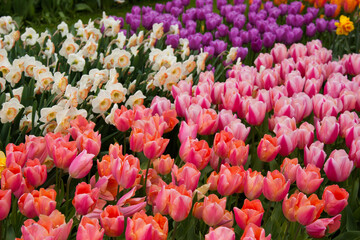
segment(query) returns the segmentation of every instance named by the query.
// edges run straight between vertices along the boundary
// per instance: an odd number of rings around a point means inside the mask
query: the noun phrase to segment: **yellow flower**
[[[336,28],[337,26],[336,33],[338,35],[347,35],[352,31],[354,30],[354,25],[352,21],[347,17],[343,15],[340,16],[340,21],[335,23]]]
[[[6,167],[6,157],[4,153],[5,152],[0,151],[0,178],[1,180],[1,176],[3,171]]]

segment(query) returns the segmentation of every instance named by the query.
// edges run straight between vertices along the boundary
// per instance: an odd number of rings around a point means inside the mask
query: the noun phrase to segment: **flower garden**
[[[98,19],[87,22],[77,21],[73,26],[61,21],[55,29],[38,32],[32,28],[19,29],[11,16],[0,16],[0,167],[1,179],[0,202],[0,239],[46,240],[85,239],[190,239],[223,240],[240,239],[360,239],[360,117],[360,29],[359,2],[355,0],[262,1],[226,0],[174,0],[154,7],[134,6],[125,18],[103,14]]]

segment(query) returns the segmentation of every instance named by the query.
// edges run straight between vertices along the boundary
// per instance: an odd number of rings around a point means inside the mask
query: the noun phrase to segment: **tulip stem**
[[[176,233],[178,222],[175,221],[174,229],[173,230],[172,239],[175,240],[176,238]]]
[[[151,159],[148,159],[148,163],[146,171],[145,180],[144,185],[145,189],[144,187],[145,191],[145,199],[147,200],[146,188],[148,175],[148,171],[150,167],[151,161]]]
[[[273,204],[273,201],[270,201],[268,208],[268,210],[266,212],[264,219],[265,223],[268,219],[270,211],[271,213],[271,208]]]
[[[69,195],[70,187],[71,179],[72,179],[70,175],[69,176],[67,181],[66,192],[66,200],[69,200]]]
[[[287,226],[284,233],[283,240],[285,240],[290,226],[290,223],[292,222],[288,221],[287,222]]]
[[[295,235],[294,240],[297,240],[297,237],[300,231],[301,227],[300,223],[299,225],[298,223],[298,227]]]

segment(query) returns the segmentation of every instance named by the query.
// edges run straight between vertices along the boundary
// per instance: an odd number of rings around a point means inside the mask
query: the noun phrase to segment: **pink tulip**
[[[178,136],[181,143],[185,141],[188,137],[192,137],[190,138],[195,139],[197,135],[198,127],[199,126],[191,121],[188,123],[184,121],[182,121],[180,127]]]
[[[214,229],[210,227],[209,232],[209,233],[205,235],[205,240],[235,240],[235,233],[232,229],[225,227],[224,227],[221,226]]]
[[[95,207],[99,197],[100,190],[97,188],[91,189],[91,185],[84,182],[80,183],[76,187],[75,195],[72,201],[72,203],[75,208],[77,213],[81,215],[85,215],[93,211]]]
[[[198,218],[203,220],[207,225],[211,226],[215,226],[219,225],[219,224],[223,218],[226,211],[225,209],[226,207],[226,198],[219,199],[215,194],[210,194],[209,196],[205,197],[204,202],[200,203],[199,202],[195,203],[193,212],[194,216],[197,216]]]
[[[356,75],[360,74],[360,71],[358,66],[360,66],[360,55],[358,54],[351,54],[348,59],[345,63],[345,67],[348,74],[352,75]]]
[[[171,90],[173,98],[176,99],[177,96],[182,93],[188,93],[186,94],[191,95],[192,93],[192,83],[190,82],[184,81],[186,80],[182,80],[177,83],[177,84],[172,86],[172,90]]]
[[[343,188],[341,188],[337,185],[330,185],[325,188],[322,197],[325,203],[325,206],[324,211],[328,213],[330,216],[334,216],[340,213],[348,204],[349,193]]]
[[[255,59],[254,63],[258,71],[259,71],[261,66],[265,67],[265,69],[271,68],[274,60],[272,55],[267,53],[260,53],[256,59]]]
[[[335,99],[329,96],[325,96],[320,94],[317,94],[312,98],[313,102],[313,106],[314,114],[317,118],[322,119],[326,116],[337,116],[338,113],[342,111],[343,107],[342,103],[339,99]]]
[[[289,54],[294,60],[296,62],[301,58],[307,55],[307,47],[304,45],[300,43],[296,44],[291,45],[291,46],[288,52],[289,52]]]
[[[143,151],[144,155],[149,159],[152,159],[160,157],[164,152],[170,140],[160,137],[158,138],[154,138],[156,139],[148,141],[144,144]]]
[[[93,218],[89,218],[85,216],[84,217],[83,216],[79,225],[76,237],[77,240],[93,239],[94,240],[101,240],[103,239],[104,231],[99,224],[99,223],[98,219]]]
[[[21,167],[18,165],[14,163],[9,167],[4,169],[1,174],[1,189],[3,190],[7,189],[11,189],[13,193],[14,192],[18,190],[23,180],[22,176]]]
[[[277,137],[277,145],[281,147],[280,148],[279,154],[282,156],[287,156],[292,152],[294,151],[297,145],[298,138],[297,137],[297,131],[291,131],[293,132],[288,132],[281,135]]]
[[[304,154],[304,163],[306,167],[309,164],[313,164],[319,168],[322,169],[323,165],[325,161],[326,155],[325,151],[323,151],[324,143],[317,141],[313,143],[312,143],[309,148],[306,146],[305,145]]]
[[[280,167],[281,171],[281,172],[285,177],[286,180],[290,180],[291,184],[295,182],[296,178],[297,169],[302,167],[298,164],[298,159],[296,158],[292,159],[286,158],[283,160],[283,162]]]
[[[278,85],[279,83],[279,77],[277,73],[274,70],[270,69],[265,69],[265,70],[261,72],[261,73],[257,79],[257,86],[262,89],[268,90]]]
[[[187,189],[193,191],[197,188],[198,182],[201,174],[194,164],[190,163],[186,163],[184,166],[179,169],[176,165],[173,166],[172,173],[172,182],[176,185],[180,185],[184,184],[186,188]]]
[[[313,79],[308,79],[305,81],[304,92],[305,93],[310,97],[312,97],[320,92],[320,90],[322,86],[322,81],[317,80],[319,79],[311,78]]]
[[[328,95],[334,98],[338,98],[340,94],[341,91],[345,88],[345,84],[341,82],[337,79],[333,77],[328,79],[324,87],[324,95]]]
[[[154,168],[159,174],[166,175],[170,173],[172,168],[174,164],[174,159],[169,156],[171,155],[168,154],[166,155],[161,155],[161,157],[160,158],[156,158],[152,163]]]
[[[175,109],[179,117],[185,117],[187,114],[187,110],[189,107],[191,103],[191,98],[193,97],[187,93],[180,93],[175,99]]]
[[[259,227],[261,226],[261,223],[264,211],[263,207],[260,200],[258,199],[251,201],[247,200],[249,199],[245,199],[243,206],[241,209],[234,207],[234,211],[236,222],[240,228],[244,230],[248,224],[252,223]]]
[[[233,114],[232,111],[223,109],[218,113],[219,124],[218,122],[218,128],[221,132],[222,129],[223,131],[226,126],[227,126],[233,121],[237,119],[237,118],[236,114]]]
[[[129,111],[123,104],[121,107],[121,109],[116,109],[114,114],[114,118],[115,126],[119,131],[124,132],[128,130],[131,127],[134,120],[134,111],[130,109]]]
[[[71,164],[71,163],[76,156],[77,154],[76,142],[74,141],[67,142],[63,141],[55,141],[53,146],[52,154],[55,166],[64,170],[67,171]]]
[[[47,169],[46,165],[40,165],[40,161],[38,159],[34,159],[34,160],[29,159],[26,163],[26,167],[23,169],[24,175],[26,179],[32,186],[37,187],[45,183],[45,182],[47,178]]]
[[[93,159],[95,155],[90,153],[89,155],[87,152],[87,150],[83,150],[72,162],[69,168],[69,174],[72,178],[79,179],[85,177],[90,171],[93,165]]]
[[[10,211],[11,205],[11,190],[0,190],[0,204],[2,207],[0,209],[0,221],[5,219],[8,215]]]
[[[123,233],[124,227],[124,217],[117,206],[108,205],[101,214],[100,217],[100,221],[106,235],[110,237],[115,237],[119,236]]]
[[[341,222],[341,215],[339,214],[332,218],[325,218],[319,219],[312,223],[306,226],[306,231],[308,235],[314,238],[324,238],[327,233],[330,234],[336,231],[340,228]]]
[[[265,117],[266,111],[266,105],[264,102],[255,100],[255,101],[250,104],[248,108],[248,113],[247,111],[246,118],[247,122],[251,125],[261,125]]]
[[[320,186],[324,179],[321,176],[320,172],[320,168],[318,168],[314,165],[309,163],[305,169],[302,169],[300,166],[297,170],[296,175],[296,183],[299,190],[307,194],[310,194],[315,192]]]
[[[227,132],[231,132],[233,135],[235,139],[237,139],[241,140],[245,142],[250,132],[250,127],[246,127],[241,121],[240,119],[236,119],[232,121],[223,129]]]
[[[259,198],[262,193],[263,186],[263,182],[264,178],[261,173],[262,172],[253,171],[250,169],[249,168],[246,172],[246,173],[244,181],[244,193],[247,198],[251,200],[258,198]]]
[[[185,162],[193,163],[199,170],[201,170],[205,168],[209,162],[211,157],[212,151],[211,147],[209,149],[208,143],[204,140],[200,141],[196,139],[192,139],[189,137],[182,143],[180,147],[179,154],[180,158]]]
[[[281,43],[275,43],[275,44],[271,51],[271,56],[272,54],[275,63],[281,63],[284,59],[288,58],[288,51],[285,45]]]
[[[333,73],[342,73],[340,74],[344,75],[346,71],[345,68],[340,62],[333,61],[328,63],[327,64],[325,68],[326,68],[326,78],[327,78]]]
[[[318,139],[322,142],[326,144],[331,144],[335,142],[338,136],[339,132],[339,125],[337,122],[336,118],[332,116],[327,116],[326,118],[325,116],[321,122],[317,122],[316,127],[316,135]]]
[[[308,64],[306,67],[305,76],[306,79],[316,79],[322,81],[323,77],[323,66],[317,62],[312,61],[306,62],[305,60],[305,64]]]
[[[263,194],[268,200],[273,201],[282,201],[288,192],[290,187],[290,180],[286,181],[284,175],[279,172],[278,170],[274,170],[273,172],[268,171],[267,175],[264,180],[263,187]]]
[[[236,140],[234,138],[230,145],[229,155],[227,159],[225,159],[225,162],[227,162],[231,164],[233,166],[242,166],[246,164],[248,157],[249,149],[249,145],[246,145],[245,147],[245,143],[241,140]]]
[[[231,145],[233,140],[233,136],[232,133],[224,131],[219,132],[221,133],[216,133],[214,138],[213,149],[216,155],[217,155],[222,159],[228,158]]]
[[[358,138],[360,137],[360,124],[357,124],[347,129],[345,136],[345,142],[347,147],[350,148],[353,141]]]
[[[314,40],[307,42],[306,46],[308,51],[308,55],[314,55],[316,51],[322,48],[322,44],[320,40],[316,39],[317,40]]]
[[[343,139],[346,135],[347,130],[353,126],[354,126],[359,123],[360,123],[360,120],[356,112],[352,112],[346,111],[344,113],[340,114],[338,121],[340,126],[340,134]]]
[[[257,150],[257,154],[260,160],[265,162],[269,162],[275,159],[277,155],[280,151],[280,147],[277,143],[277,139],[276,137],[272,137],[269,135],[265,134],[263,138],[260,141]]]
[[[152,114],[155,115],[155,114],[162,115],[163,112],[169,110],[171,107],[171,101],[164,97],[155,96],[152,101],[151,104],[150,108],[152,109]]]
[[[92,130],[87,130],[76,139],[76,141],[77,147],[80,152],[84,150],[87,150],[88,153],[93,154],[96,156],[99,154],[101,146],[101,134]]]
[[[217,185],[217,189],[219,193],[223,196],[228,196],[233,194],[236,193],[242,192],[244,183],[245,172],[242,166],[241,167],[237,166],[233,166],[231,167],[227,164],[222,164],[220,168],[218,184]]]
[[[25,164],[27,157],[26,147],[24,143],[22,143],[17,146],[15,144],[11,143],[9,143],[6,147],[6,167],[8,167],[13,163],[15,163],[23,167]]]
[[[129,155],[122,159],[118,158],[113,161],[112,164],[112,174],[118,184],[124,188],[128,188],[132,187],[140,170],[140,165],[139,160],[135,157]]]
[[[314,137],[314,131],[315,129],[313,125],[308,123],[309,122],[305,122],[303,123],[302,123],[297,131],[298,141],[298,147],[299,149],[303,149],[306,147],[304,146],[309,146],[313,143]]]
[[[305,78],[302,78],[300,72],[296,71],[292,71],[294,72],[289,73],[286,78],[285,85],[286,88],[288,93],[288,95],[290,98],[293,94],[302,92],[305,84]]]
[[[360,168],[360,140],[358,137],[357,139],[353,141],[350,150],[349,155],[350,159],[354,162],[355,167]]]
[[[30,193],[25,193],[19,198],[18,202],[18,206],[21,213],[28,218],[33,218],[37,216],[44,215],[45,215],[49,216],[56,208],[56,191],[52,189],[48,189],[46,190],[42,188],[41,187],[40,191],[35,190]]]
[[[197,121],[198,127],[199,125],[198,132],[201,135],[208,135],[213,134],[217,131],[218,127],[218,116],[215,110],[211,109],[203,109],[198,117]]]
[[[48,155],[47,149],[46,146],[46,141],[44,137],[38,137],[31,135],[27,136],[25,136],[25,147],[27,154],[27,159],[33,159],[38,158],[41,164],[42,163],[43,163]]]
[[[256,99],[265,103],[266,105],[266,112],[270,112],[272,109],[271,101],[270,97],[270,93],[269,91],[264,89],[259,89],[261,90],[258,90],[257,94]]]
[[[246,227],[242,236],[240,239],[241,240],[253,239],[260,240],[271,240],[271,234],[269,234],[266,238],[265,235],[265,230],[262,228],[252,223],[249,223]]]
[[[342,149],[340,150],[334,150],[330,155],[324,166],[324,170],[329,180],[337,182],[341,182],[346,180],[349,176],[353,168],[353,162],[349,159],[347,153]]]

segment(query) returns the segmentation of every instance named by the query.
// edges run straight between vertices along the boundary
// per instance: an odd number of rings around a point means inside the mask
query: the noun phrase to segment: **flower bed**
[[[38,33],[30,27],[20,34],[10,17],[1,17],[0,66],[0,125],[1,149],[0,162],[1,180],[0,201],[2,205],[0,216],[1,239],[135,239],[236,239],[306,239],[313,238],[338,239],[359,237],[359,172],[360,122],[358,114],[360,107],[360,53],[342,54],[357,49],[357,45],[339,51],[339,45],[329,45],[330,39],[338,38],[344,43],[352,43],[354,24],[343,15],[338,23],[336,6],[328,5],[323,9],[302,6],[300,1],[277,7],[270,2],[255,1],[248,6],[237,0],[234,6],[224,1],[216,2],[220,14],[212,12],[212,1],[196,1],[197,8],[184,9],[190,2],[176,0],[164,5],[157,5],[156,10],[134,7],[124,26],[121,18],[104,16],[100,21],[78,22],[70,27],[64,22],[58,25],[56,32]],[[321,41],[302,36],[313,23]],[[298,38],[278,38],[279,31],[299,33]],[[185,25],[169,16],[165,11],[181,18]],[[298,19],[311,15],[311,21],[306,24]],[[324,10],[326,18],[314,18]],[[146,30],[139,30],[141,20]],[[235,27],[242,18],[245,24]],[[345,3],[344,11],[352,10]],[[322,24],[327,26],[320,31]]]

